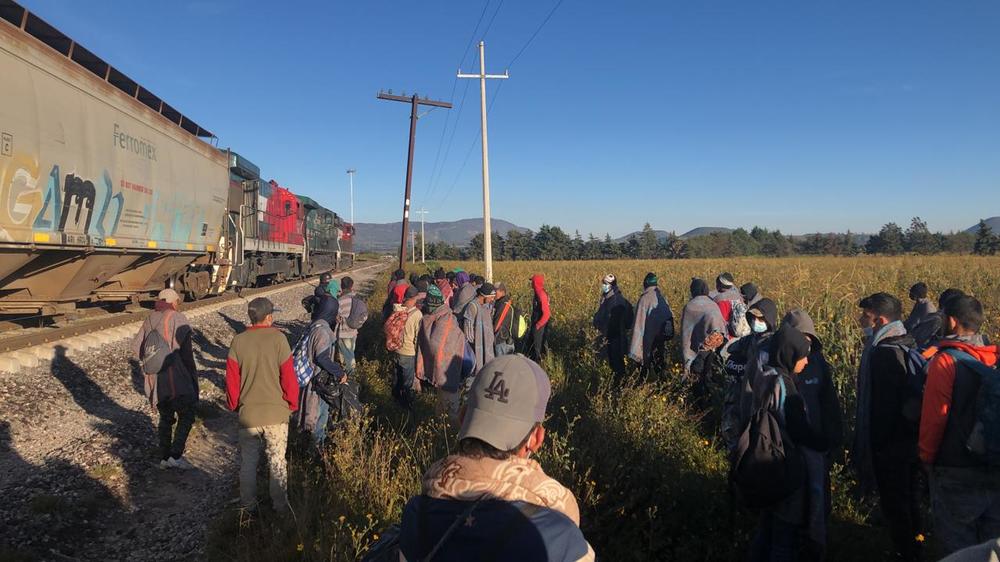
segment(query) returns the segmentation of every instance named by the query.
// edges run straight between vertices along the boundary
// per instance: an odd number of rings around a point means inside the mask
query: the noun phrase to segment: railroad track
[[[91,319],[82,319],[67,326],[44,329],[34,329],[24,335],[13,335],[0,339],[0,371],[15,372],[23,368],[35,367],[42,362],[49,361],[56,353],[74,354],[134,335],[151,310],[144,309],[140,311],[118,313]],[[214,312],[237,301],[267,296],[310,284],[307,279],[277,285],[243,290],[239,293],[228,292],[221,296],[181,304],[180,309],[191,319]],[[384,263],[364,263],[333,275],[338,278],[361,271],[385,267]]]

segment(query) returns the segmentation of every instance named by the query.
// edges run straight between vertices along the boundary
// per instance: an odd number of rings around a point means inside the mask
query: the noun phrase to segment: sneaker
[[[162,459],[159,464],[159,469],[164,470],[170,467],[169,463],[167,459]]]
[[[183,457],[177,458],[170,457],[166,462],[167,462],[168,467],[183,470],[190,470],[196,468],[192,465],[185,459]]]

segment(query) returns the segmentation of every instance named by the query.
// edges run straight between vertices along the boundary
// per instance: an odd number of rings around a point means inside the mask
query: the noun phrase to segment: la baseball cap
[[[502,451],[512,450],[522,442],[536,424],[544,421],[546,406],[551,394],[551,386],[548,376],[537,363],[520,354],[500,356],[485,365],[476,377],[469,392],[464,419],[459,434],[459,439],[476,438]]]

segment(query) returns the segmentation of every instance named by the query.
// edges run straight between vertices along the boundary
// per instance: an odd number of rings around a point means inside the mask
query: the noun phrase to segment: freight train
[[[15,2],[0,1],[0,314],[56,315],[74,310],[79,304],[142,300],[165,287],[173,287],[190,299],[349,267],[353,261],[353,226],[317,202],[262,176],[258,167],[241,154],[214,146],[215,136],[132,79]]]

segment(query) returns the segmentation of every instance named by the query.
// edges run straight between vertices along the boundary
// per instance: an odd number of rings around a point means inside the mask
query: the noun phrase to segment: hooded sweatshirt
[[[434,386],[450,392],[457,391],[464,376],[468,374],[463,367],[464,356],[467,345],[464,334],[459,326],[458,321],[447,305],[440,305],[431,312],[422,315],[417,343],[416,375],[420,378],[428,381]]]
[[[968,452],[965,444],[976,418],[976,400],[980,384],[980,375],[971,368],[958,362],[945,350],[952,349],[962,351],[989,367],[996,366],[998,358],[998,347],[994,345],[984,346],[977,345],[971,338],[948,337],[938,343],[940,351],[933,357],[929,365],[922,407],[919,431],[919,456],[924,463],[952,467],[984,467],[983,463]]]
[[[908,333],[913,334],[917,339],[917,329],[920,324],[930,319],[937,311],[936,305],[929,298],[920,298],[915,301],[912,309],[904,324]],[[929,342],[918,339],[917,343],[922,347],[927,345]]]
[[[692,298],[683,308],[681,321],[682,353],[686,370],[694,359],[708,335],[714,332],[719,332],[727,336],[727,326],[719,307],[714,301],[707,296],[708,292],[707,284],[701,280],[692,283]]]
[[[468,303],[472,301],[476,296],[476,288],[469,280],[469,275],[463,271],[457,273],[456,277],[457,291],[453,294],[452,299],[451,306],[453,313],[460,316]]]
[[[547,325],[550,319],[550,308],[549,297],[544,287],[544,276],[540,274],[536,274],[531,277],[532,286],[534,293],[534,297],[531,322],[534,330],[536,331],[540,330]]]

